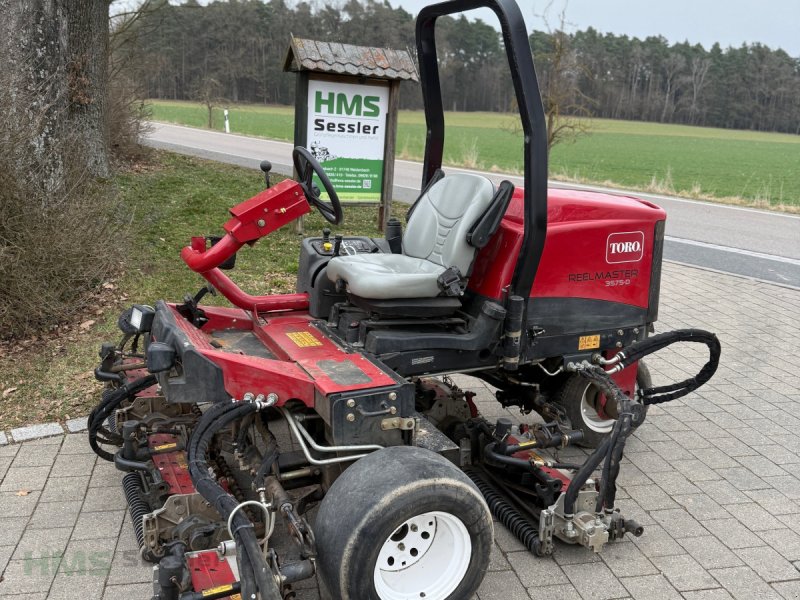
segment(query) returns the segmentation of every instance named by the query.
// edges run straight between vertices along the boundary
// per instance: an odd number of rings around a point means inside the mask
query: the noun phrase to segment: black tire
[[[573,429],[582,431],[584,439],[576,444],[588,448],[596,448],[605,438],[613,427],[614,419],[602,419],[593,413],[592,402],[594,396],[599,390],[585,378],[577,374],[572,374],[564,383],[557,395],[556,400],[565,410]],[[644,389],[652,386],[651,376],[645,362],[639,361],[637,370],[636,385],[637,389]]]
[[[314,529],[318,548],[318,571],[323,587],[333,600],[391,600],[397,585],[411,585],[413,596],[427,600],[461,600],[473,597],[487,570],[493,537],[492,518],[485,501],[476,487],[465,474],[440,455],[414,447],[391,447],[373,453],[350,466],[333,484],[321,504]],[[463,551],[468,537],[470,546],[469,556]],[[376,568],[379,558],[386,570]]]

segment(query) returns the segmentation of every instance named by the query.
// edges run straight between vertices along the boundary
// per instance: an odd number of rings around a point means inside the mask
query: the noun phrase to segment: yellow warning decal
[[[233,586],[229,584],[218,586],[204,590],[202,591],[201,596],[205,597],[225,592],[231,591],[233,590]]]
[[[169,444],[164,444],[153,447],[153,450],[159,452],[173,449],[177,448],[177,443],[167,443]]]
[[[297,346],[301,348],[310,347],[322,346],[322,342],[308,332],[291,332],[286,334],[295,344]]]
[[[534,447],[539,443],[535,440],[531,440],[529,441],[521,442],[517,445],[522,449],[530,447]]]
[[[589,336],[583,336],[579,337],[578,350],[587,350],[596,349],[600,347],[600,335],[593,335]]]
[[[188,465],[184,453],[180,453],[176,456],[175,461],[180,468],[183,469],[188,469]]]

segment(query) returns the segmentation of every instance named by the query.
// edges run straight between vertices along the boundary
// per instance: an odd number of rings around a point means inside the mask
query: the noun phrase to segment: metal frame
[[[415,23],[421,85],[424,101],[427,129],[422,185],[422,190],[436,170],[441,168],[445,135],[445,128],[435,38],[435,24],[438,17],[480,8],[488,8],[498,15],[524,133],[524,190],[525,224],[523,240],[516,263],[510,295],[529,297],[543,251],[547,227],[547,184],[548,164],[546,120],[526,27],[519,8],[514,0],[451,0],[422,8]]]

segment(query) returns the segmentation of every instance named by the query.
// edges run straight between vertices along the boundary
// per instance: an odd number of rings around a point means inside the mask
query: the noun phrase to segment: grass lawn
[[[589,123],[590,133],[573,142],[556,145],[551,156],[550,174],[558,179],[619,185],[637,189],[796,211],[800,211],[800,136],[793,135],[623,121],[592,119]],[[492,113],[448,113],[445,163],[453,165],[508,172],[521,172],[522,137],[514,128],[518,123],[516,116]],[[232,132],[284,140],[293,139],[293,107],[238,105],[229,107]],[[413,160],[422,159],[425,135],[424,114],[418,111],[400,111],[397,144],[398,157]],[[151,107],[154,120],[204,127],[208,124],[205,107],[189,102],[153,101]],[[215,128],[222,129],[223,120],[221,109],[214,112]]]
[[[220,233],[229,208],[264,189],[262,175],[249,170],[167,153],[154,153],[151,163],[142,170],[117,176],[115,182],[133,214],[131,225],[132,244],[124,272],[104,283],[93,302],[94,308],[75,321],[45,335],[20,342],[0,344],[0,431],[25,424],[85,416],[99,400],[101,385],[94,381],[92,373],[98,362],[97,352],[101,342],[118,340],[116,321],[120,312],[134,302],[151,304],[160,299],[180,301],[187,292],[195,293],[205,281],[186,267],[179,257],[180,249],[188,244],[191,236]],[[289,226],[261,240],[253,247],[245,246],[238,254],[236,269],[228,273],[246,292],[262,294],[293,291],[301,238]],[[338,233],[379,235],[376,227],[377,207],[345,207],[345,224],[336,228]],[[315,210],[305,220],[307,236],[320,231],[326,224]],[[204,303],[228,304],[225,298],[206,296]]]

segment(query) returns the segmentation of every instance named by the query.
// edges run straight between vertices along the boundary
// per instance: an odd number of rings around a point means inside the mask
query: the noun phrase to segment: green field
[[[597,119],[588,120],[590,131],[573,142],[562,143],[553,149],[550,161],[550,176],[560,179],[622,186],[636,189],[800,212],[800,136],[793,135]],[[446,113],[447,133],[444,158],[447,164],[487,170],[519,173],[522,168],[522,138],[516,116],[493,113]],[[238,105],[229,107],[232,132],[290,141],[293,136],[293,107]],[[397,144],[397,157],[413,160],[422,159],[425,134],[424,115],[417,111],[400,111]],[[152,101],[152,119],[200,127],[207,125],[206,108],[187,102]],[[215,129],[222,129],[223,120],[221,109],[214,113]]]

